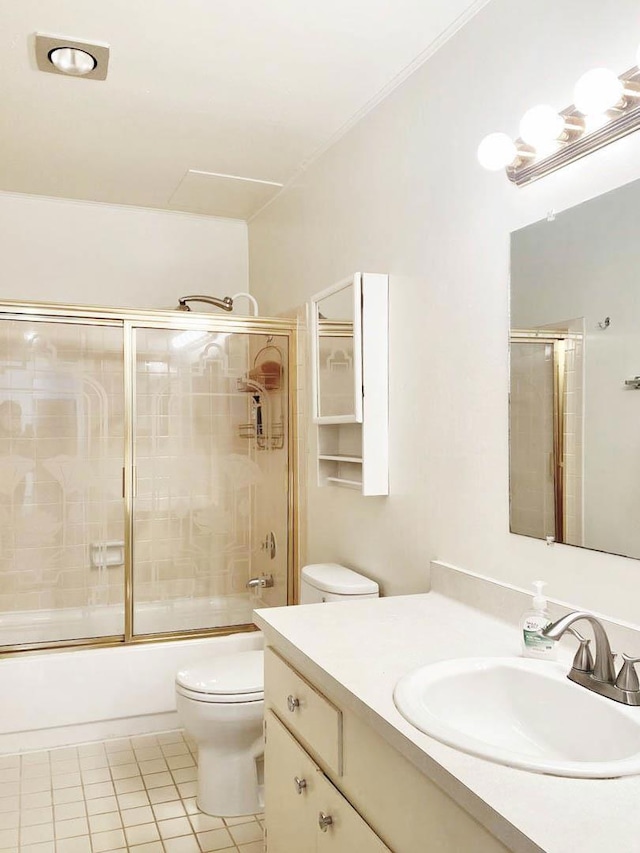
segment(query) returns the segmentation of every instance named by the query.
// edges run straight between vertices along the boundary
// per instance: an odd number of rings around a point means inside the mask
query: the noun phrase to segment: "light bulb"
[[[489,171],[497,171],[506,167],[517,157],[517,149],[515,144],[508,135],[501,133],[492,133],[485,137],[481,142],[478,148],[477,155],[480,164]]]
[[[574,92],[574,102],[577,109],[585,115],[596,115],[605,113],[616,105],[622,99],[624,92],[624,85],[613,72],[604,68],[598,68],[587,72],[580,78],[576,84]]]
[[[564,120],[558,112],[548,105],[539,105],[530,109],[524,114],[519,127],[520,135],[523,141],[537,149],[547,147],[559,138],[563,131],[565,126]]]
[[[97,64],[96,59],[89,53],[81,49],[68,47],[53,49],[49,54],[49,59],[56,68],[63,73],[73,76],[84,76],[94,70]]]

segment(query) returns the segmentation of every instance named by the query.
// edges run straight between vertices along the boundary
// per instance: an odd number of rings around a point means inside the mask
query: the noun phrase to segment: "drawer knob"
[[[298,794],[302,794],[303,790],[307,788],[307,781],[296,776],[294,778],[294,783]]]
[[[318,824],[321,831],[326,832],[329,826],[333,825],[333,818],[329,815],[325,814],[324,812],[320,812],[319,815]]]
[[[287,696],[287,704],[289,711],[293,713],[300,705],[300,700],[292,695]]]

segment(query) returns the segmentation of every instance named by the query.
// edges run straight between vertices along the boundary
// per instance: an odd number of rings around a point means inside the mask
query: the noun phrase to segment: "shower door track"
[[[298,595],[297,572],[297,558],[299,535],[298,503],[296,499],[298,485],[296,449],[297,445],[297,356],[297,322],[294,318],[242,317],[200,312],[190,313],[157,309],[122,309],[109,307],[0,300],[0,320],[29,320],[35,322],[117,327],[123,330],[124,402],[125,425],[123,481],[125,558],[124,569],[124,633],[98,637],[58,640],[0,646],[0,659],[33,653],[129,646],[227,635],[258,630],[253,623],[145,634],[134,634],[133,519],[135,484],[134,468],[135,372],[135,348],[134,331],[138,328],[170,329],[178,331],[194,331],[257,334],[273,334],[287,338],[288,495],[287,506],[287,605],[296,603]]]

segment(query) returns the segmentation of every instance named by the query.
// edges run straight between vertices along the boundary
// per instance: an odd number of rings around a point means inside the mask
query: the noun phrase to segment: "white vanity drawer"
[[[337,774],[342,776],[342,713],[331,702],[294,670],[271,649],[267,648],[265,652],[265,705],[272,708],[289,729],[300,738],[319,761]]]

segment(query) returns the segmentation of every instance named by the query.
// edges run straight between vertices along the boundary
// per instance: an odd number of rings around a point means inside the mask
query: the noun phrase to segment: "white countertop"
[[[519,853],[542,850],[548,853],[602,853],[610,849],[620,853],[640,852],[640,776],[601,780],[588,780],[547,776],[504,766],[455,750],[419,732],[398,713],[392,700],[393,689],[399,677],[420,666],[448,658],[490,655],[519,655],[519,637],[516,628],[437,592],[425,594],[356,601],[352,603],[318,604],[255,610],[255,623],[264,631],[268,645],[276,647],[292,664],[343,705],[356,713],[506,845]]]

